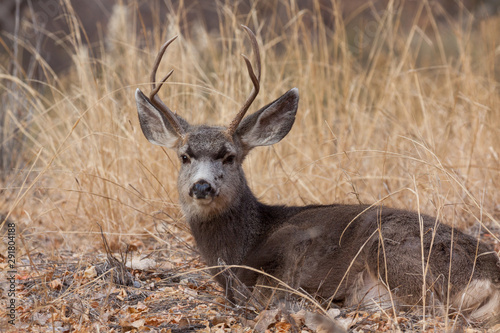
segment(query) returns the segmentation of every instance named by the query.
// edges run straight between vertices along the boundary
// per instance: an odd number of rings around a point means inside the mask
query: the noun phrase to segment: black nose
[[[206,181],[204,180],[200,180],[193,185],[190,190],[190,196],[194,197],[197,199],[203,199],[208,197],[209,196],[213,196],[215,192],[211,185]]]

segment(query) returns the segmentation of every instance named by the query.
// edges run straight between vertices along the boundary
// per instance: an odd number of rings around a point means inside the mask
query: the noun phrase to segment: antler
[[[250,38],[254,55],[255,55],[257,68],[257,76],[255,74],[250,61],[246,55],[242,54],[245,61],[250,78],[254,86],[250,95],[240,110],[230,124],[228,128],[228,132],[231,137],[234,134],[239,124],[245,115],[248,109],[252,103],[255,99],[259,92],[260,87],[261,65],[261,61],[259,49],[255,34],[246,26],[242,25],[242,27]]]
[[[184,131],[181,126],[177,118],[173,112],[168,108],[158,96],[157,94],[160,89],[167,79],[172,75],[173,71],[172,69],[159,83],[156,87],[156,73],[163,56],[165,52],[168,47],[178,36],[175,36],[162,45],[162,46],[156,57],[151,74],[150,78],[151,84],[151,91],[149,97],[150,101],[156,108],[162,112],[178,135],[181,137],[184,135]]]

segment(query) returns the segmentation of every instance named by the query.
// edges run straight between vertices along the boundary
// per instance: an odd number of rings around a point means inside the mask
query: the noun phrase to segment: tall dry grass
[[[90,56],[71,6],[67,8],[67,19],[73,29],[71,34],[73,66],[69,72],[42,84],[20,80],[15,91],[2,84],[4,93],[28,102],[33,111],[32,119],[17,124],[27,143],[23,152],[24,167],[15,173],[15,180],[2,185],[4,212],[16,220],[27,241],[21,251],[50,253],[64,249],[88,252],[102,249],[99,231],[100,224],[116,249],[132,238],[147,238],[154,229],[155,217],[185,229],[177,200],[176,179],[179,163],[174,153],[150,144],[142,135],[136,113],[134,94],[136,87],[149,90],[149,72],[157,50],[166,39],[179,34],[178,39],[169,49],[158,72],[176,71],[159,94],[167,104],[192,123],[227,124],[252,88],[240,53],[250,54],[250,46],[239,24],[249,25],[257,34],[263,56],[262,89],[252,109],[264,105],[294,86],[299,88],[301,98],[296,122],[290,134],[278,145],[253,151],[243,165],[254,194],[267,203],[286,204],[378,202],[385,205],[416,210],[438,216],[448,224],[464,229],[480,225],[498,231],[500,216],[500,105],[499,83],[500,17],[493,17],[479,22],[467,14],[459,21],[451,18],[446,22],[435,22],[426,1],[414,15],[412,29],[402,28],[401,13],[392,1],[387,9],[363,24],[356,17],[346,20],[337,14],[334,32],[324,25],[318,11],[304,12],[294,7],[293,1],[283,1],[289,19],[282,35],[270,30],[260,22],[258,10],[245,17],[235,14],[230,2],[218,4],[220,27],[218,33],[210,33],[193,23],[189,33],[183,33],[182,10],[160,19],[162,24],[149,31],[144,30],[134,4],[116,6],[98,57]],[[2,69],[2,81],[19,80]]]

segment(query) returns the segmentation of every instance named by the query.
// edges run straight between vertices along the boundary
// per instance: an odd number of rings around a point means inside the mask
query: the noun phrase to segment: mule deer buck
[[[216,266],[220,260],[229,265],[243,265],[256,269],[234,269],[236,276],[250,288],[259,283],[268,282],[257,270],[261,270],[322,300],[339,303],[345,306],[384,306],[395,305],[406,308],[422,304],[425,298],[454,311],[458,310],[475,320],[483,320],[500,311],[500,263],[497,253],[485,244],[472,237],[441,223],[436,218],[408,211],[379,206],[333,204],[298,207],[274,206],[259,202],[248,186],[242,167],[245,156],[255,147],[275,144],[287,135],[294,122],[299,100],[298,89],[294,88],[256,112],[244,117],[259,91],[261,68],[259,50],[255,35],[249,28],[243,27],[250,38],[257,68],[255,72],[248,57],[243,56],[253,85],[252,92],[228,127],[192,125],[169,109],[157,95],[162,85],[171,76],[172,70],[157,85],[156,72],[165,51],[175,37],[164,44],[156,58],[151,75],[151,91],[147,97],[139,88],[135,94],[140,123],[144,135],[151,143],[174,149],[182,162],[177,182],[181,205],[203,259],[209,266]],[[220,274],[215,277],[225,289],[231,289]]]

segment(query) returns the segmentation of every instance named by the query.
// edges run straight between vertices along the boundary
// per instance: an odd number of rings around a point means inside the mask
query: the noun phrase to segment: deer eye
[[[228,156],[224,158],[223,163],[224,164],[233,164],[235,159],[235,155],[228,155]]]
[[[180,157],[181,160],[183,164],[187,164],[190,163],[190,159],[186,154],[182,154]]]

